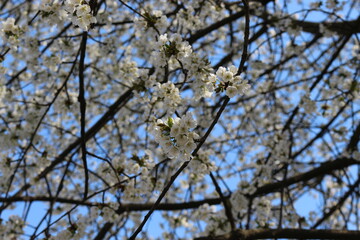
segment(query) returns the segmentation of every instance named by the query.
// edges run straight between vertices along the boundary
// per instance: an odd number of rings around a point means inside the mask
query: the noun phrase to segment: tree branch
[[[326,174],[330,173],[335,170],[343,169],[354,164],[360,164],[360,162],[352,158],[341,157],[333,161],[326,162],[320,165],[319,167],[304,173],[291,177],[279,182],[266,184],[258,188],[253,194],[249,195],[252,198],[274,192],[278,190],[289,186],[296,183],[304,182],[316,177],[322,176]]]
[[[261,239],[276,238],[313,239],[339,239],[356,240],[360,239],[360,231],[342,230],[319,230],[297,229],[252,229],[250,230],[237,230],[235,234],[227,234],[215,236],[211,236],[195,238],[195,240],[240,240]]]
[[[80,104],[80,129],[80,134],[81,144],[82,158],[84,169],[85,178],[84,181],[85,181],[84,188],[84,201],[87,197],[88,191],[89,177],[87,163],[86,155],[87,155],[85,134],[86,114],[86,103],[84,95],[85,95],[84,78],[84,73],[85,69],[84,65],[86,52],[87,34],[89,34],[85,31],[84,30],[81,45],[81,50],[79,66],[79,93],[78,100]]]

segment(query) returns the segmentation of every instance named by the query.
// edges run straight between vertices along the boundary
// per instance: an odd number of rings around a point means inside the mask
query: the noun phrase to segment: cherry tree
[[[0,7],[0,230],[0,239],[275,239],[360,239],[360,156],[358,145],[360,138],[360,38],[360,1],[321,0],[316,1],[254,0],[229,1],[209,0],[155,1],[127,0],[1,0]]]

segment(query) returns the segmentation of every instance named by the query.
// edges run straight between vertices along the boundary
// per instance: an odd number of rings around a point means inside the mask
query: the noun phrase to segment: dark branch
[[[254,193],[249,196],[253,198],[257,196],[263,195],[277,191],[281,189],[289,186],[296,183],[305,182],[313,178],[319,177],[330,173],[335,170],[343,169],[349,166],[356,164],[360,164],[359,162],[352,158],[341,157],[341,158],[321,164],[319,167],[305,173],[300,174],[279,182],[266,184],[258,188]]]
[[[360,231],[342,230],[318,230],[296,229],[253,229],[251,230],[237,230],[235,234],[228,234],[216,236],[211,236],[195,238],[195,240],[242,240],[259,239],[278,238],[314,239],[339,239],[356,240],[360,239]]]
[[[84,95],[85,95],[84,78],[84,73],[85,69],[84,65],[86,52],[87,34],[86,30],[85,32],[84,30],[81,45],[81,50],[79,66],[79,93],[78,100],[80,104],[80,122],[81,127],[80,134],[81,144],[82,158],[84,168],[85,180],[84,178],[85,183],[84,190],[84,199],[87,199],[89,179],[87,163],[86,154],[87,150],[86,149],[85,129],[86,119],[86,101]]]

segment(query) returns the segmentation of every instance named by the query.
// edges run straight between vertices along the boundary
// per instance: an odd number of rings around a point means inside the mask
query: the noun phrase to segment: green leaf
[[[168,126],[171,128],[172,128],[173,124],[174,123],[172,118],[170,116],[167,121]]]

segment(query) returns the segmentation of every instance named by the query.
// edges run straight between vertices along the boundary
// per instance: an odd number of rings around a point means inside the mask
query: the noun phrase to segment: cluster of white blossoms
[[[212,74],[213,70],[210,65],[210,61],[209,61],[204,57],[200,57],[197,53],[193,52],[188,58],[188,60],[183,63],[184,68],[188,71],[188,75],[194,77],[195,79],[190,85],[194,92],[194,96],[195,100],[202,98],[206,98],[211,97],[214,91],[216,84],[217,79],[216,75]]]
[[[6,104],[5,103],[7,96],[7,90],[6,86],[1,83],[3,82],[0,82],[2,86],[0,86],[0,114],[4,114],[5,112],[5,108]]]
[[[134,20],[134,22],[137,28],[141,31],[143,31],[143,29],[147,30],[151,28],[155,28],[160,31],[166,29],[167,25],[168,27],[168,22],[166,17],[162,12],[158,10],[146,11],[142,10],[141,13],[143,17],[139,18],[137,16]]]
[[[39,8],[42,12],[42,14],[49,15],[50,15],[54,14],[54,10],[59,10],[61,9],[56,8],[62,4],[57,0],[53,1],[54,0],[42,0],[39,6]],[[53,8],[56,7],[55,9]]]
[[[9,219],[5,222],[0,219],[0,238],[3,239],[17,239],[18,235],[24,233],[23,226],[24,228],[25,223],[21,217],[13,215],[9,217]]]
[[[214,155],[215,154],[213,150],[209,149],[205,150],[200,149],[196,157],[193,158],[190,164],[191,171],[190,176],[191,179],[195,181],[199,180],[204,178],[204,176],[217,169],[215,162],[210,160],[210,156]]]
[[[157,82],[154,88],[154,97],[153,101],[156,101],[160,106],[162,109],[166,109],[169,113],[173,113],[178,105],[181,104],[182,99],[181,98],[179,89],[172,83],[168,82],[163,84]]]
[[[63,23],[65,19],[66,21],[68,13],[64,10],[62,1],[58,0],[42,0],[39,6],[39,12],[42,18],[47,20],[46,21],[52,24],[58,24],[60,27]]]
[[[20,37],[24,32],[24,30],[15,24],[15,19],[11,17],[9,17],[4,21],[0,22],[0,37],[5,41],[10,43],[12,45],[10,46],[15,46],[19,44],[19,41]]]
[[[242,79],[240,76],[236,76],[237,72],[238,72],[238,68],[233,65],[227,68],[223,67],[219,67],[219,68],[216,73],[216,76],[220,78],[222,81],[220,82],[220,86],[218,87],[219,91],[223,91],[221,90],[226,89],[226,94],[229,98],[233,97],[237,95],[243,94],[247,91],[249,90],[250,86],[247,81]]]
[[[175,19],[180,25],[185,26],[187,26],[183,28],[187,30],[189,29],[194,31],[195,30],[199,29],[204,26],[203,25],[204,23],[200,20],[199,16],[192,14],[196,11],[195,10],[193,6],[189,6],[185,9],[186,8],[180,9],[180,10],[177,14],[178,17]],[[204,2],[201,4],[205,4],[207,2]],[[203,9],[208,9],[206,8],[205,8]]]
[[[138,67],[136,62],[129,59],[124,59],[124,61],[121,61],[118,65],[114,65],[114,73],[117,75],[121,76],[122,80],[123,80],[130,85],[133,85],[139,77],[140,76]]]
[[[208,213],[209,217],[206,221],[206,227],[204,231],[204,235],[221,235],[231,231],[231,227],[229,222],[226,216],[225,210],[223,209],[220,210],[209,214]]]
[[[187,41],[183,41],[180,34],[175,33],[169,38],[167,34],[160,35],[157,42],[154,45],[154,51],[152,52],[150,60],[155,66],[162,67],[166,66],[169,60],[177,60],[181,62],[183,61],[186,62],[188,56],[189,57],[192,52],[192,48]]]
[[[176,118],[174,119],[170,117],[168,119],[165,123],[162,119],[158,119],[155,125],[154,130],[155,140],[159,143],[163,150],[169,158],[178,158],[176,157],[185,158],[182,160],[187,160],[190,156],[192,152],[196,147],[194,140],[198,139],[199,135],[194,132],[190,131],[190,129],[194,128],[198,125],[195,119],[193,119],[192,115],[189,111],[186,115],[181,118]]]
[[[78,95],[77,93],[71,90],[67,90],[69,91],[61,91],[56,102],[54,104],[54,109],[57,113],[64,114],[69,111],[77,111],[78,107],[79,107],[78,104],[79,104],[77,99]]]
[[[255,200],[253,204],[256,206],[255,210],[256,214],[255,223],[260,227],[266,227],[268,223],[269,225],[273,224],[268,220],[272,217],[271,210],[271,202],[269,198],[265,197],[261,197],[261,198]],[[230,201],[232,208],[233,215],[241,218],[245,216],[247,214],[249,201],[247,197],[244,195],[247,191],[241,188],[238,188],[235,192],[231,194]]]
[[[254,205],[256,206],[255,212],[256,210],[256,217],[255,221],[258,225],[260,227],[267,227],[272,224],[269,222],[269,218],[270,220],[272,214],[271,211],[271,201],[266,197],[260,197],[262,198],[258,198],[254,201]]]
[[[230,200],[232,208],[233,214],[235,216],[236,216],[240,215],[241,217],[245,215],[247,213],[248,205],[248,199],[245,197],[244,192],[242,189],[238,189],[233,193],[231,195]]]
[[[107,163],[103,163],[98,166],[97,171],[98,175],[106,179],[111,184],[115,184],[120,180],[119,176],[125,173],[125,176],[138,174],[140,173],[145,175],[155,166],[150,150],[145,150],[145,155],[141,157],[134,153],[130,158],[124,155],[118,156],[111,160],[111,164]]]
[[[91,9],[89,3],[84,0],[67,0],[66,3],[66,10],[68,13],[68,15],[73,23],[81,28],[87,32],[90,26],[90,25],[97,22],[96,18],[95,18],[91,12]]]
[[[65,221],[60,221],[61,223],[65,228],[54,236],[50,236],[46,239],[53,240],[63,240],[67,239],[76,240],[80,240],[85,234],[87,225],[90,224],[91,219],[87,216],[79,215],[76,220],[70,223],[66,223]]]
[[[45,66],[49,68],[49,70],[54,72],[55,71],[58,69],[59,63],[60,65],[62,61],[60,57],[56,55],[50,55],[52,56],[48,56],[44,57],[44,62],[43,60],[44,66]]]

